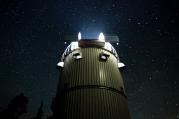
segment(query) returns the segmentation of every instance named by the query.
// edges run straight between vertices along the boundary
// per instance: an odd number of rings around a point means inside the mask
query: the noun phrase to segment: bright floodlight
[[[79,32],[78,35],[78,40],[81,40],[81,32]]]
[[[98,38],[99,41],[105,42],[105,38],[103,33],[101,32]]]
[[[64,62],[59,62],[57,65],[57,66],[64,67]]]
[[[125,64],[121,62],[119,64],[118,62],[118,67],[121,68],[121,67],[125,67]]]

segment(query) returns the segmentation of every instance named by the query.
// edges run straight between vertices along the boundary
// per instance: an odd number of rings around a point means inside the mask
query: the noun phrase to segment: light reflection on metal
[[[125,67],[125,64],[121,62],[119,63],[118,64],[118,68]]]
[[[64,62],[59,62],[57,65],[57,66],[62,67],[64,67]]]
[[[71,51],[73,51],[75,49],[79,48],[78,42],[73,42],[69,45],[71,45],[70,48],[71,46]]]

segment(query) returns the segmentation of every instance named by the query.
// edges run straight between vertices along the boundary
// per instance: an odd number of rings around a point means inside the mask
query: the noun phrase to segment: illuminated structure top
[[[100,33],[98,39],[97,38],[91,39],[83,38],[83,40],[80,32],[78,34],[78,41],[75,42],[71,42],[71,43],[66,49],[62,57],[62,61],[64,57],[74,50],[79,48],[81,47],[85,48],[86,47],[94,47],[103,48],[109,51],[116,56],[117,60],[118,58],[118,56],[116,51],[112,45],[108,42],[104,42],[106,41],[105,38],[104,34],[102,33]]]
[[[76,40],[72,40],[75,39],[71,35],[71,40],[68,36],[65,40],[65,41],[69,40],[69,39],[72,41],[70,45],[67,47],[62,56],[61,61],[63,62],[66,56],[75,50],[79,49],[80,48],[85,48],[92,47],[101,48],[106,50],[110,52],[115,56],[118,61],[119,68],[120,67],[126,66],[124,64],[119,61],[119,58],[117,53],[113,46],[112,46],[110,42],[106,42],[106,38],[103,33],[100,33],[98,37],[99,38],[82,38],[82,36],[80,32],[78,34],[78,38],[75,38]],[[108,41],[115,42],[117,43],[117,46],[119,40],[117,36],[107,36]],[[56,64],[59,65],[65,65],[63,64]],[[78,39],[78,42],[77,40]]]
[[[66,36],[62,39],[66,42],[73,42],[78,41],[76,40],[80,38],[81,39],[90,40],[94,40],[99,38],[100,37],[95,34],[81,34],[79,31],[78,35],[79,36],[75,35]],[[111,35],[105,34],[105,42],[116,43],[120,42],[119,41],[119,39],[117,35]]]

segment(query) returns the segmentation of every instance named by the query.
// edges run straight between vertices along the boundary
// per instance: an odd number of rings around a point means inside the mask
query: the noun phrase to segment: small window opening
[[[108,59],[110,55],[106,53],[102,52],[100,55],[100,60],[104,61],[108,61],[106,60]]]
[[[74,59],[78,60],[81,59],[82,59],[82,57],[80,53],[78,52],[73,54]]]

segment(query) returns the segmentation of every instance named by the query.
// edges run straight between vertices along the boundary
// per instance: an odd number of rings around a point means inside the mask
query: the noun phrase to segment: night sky
[[[121,61],[125,63],[126,69],[122,72],[128,97],[129,107],[132,119],[179,119],[179,56],[177,53],[179,49],[179,24],[178,26],[179,10],[177,4],[177,0],[106,0],[33,0],[1,0],[0,3],[0,111],[6,108],[10,100],[15,96],[22,92],[30,99],[28,106],[28,114],[26,115],[29,119],[34,116],[41,102],[44,101],[44,111],[47,115],[51,113],[50,107],[52,100],[56,93],[56,89],[59,75],[56,65],[68,44],[64,44],[63,39],[64,35],[76,34],[80,31],[85,34],[92,33],[98,33],[102,32],[110,34],[115,34],[119,36],[119,45],[114,45],[119,55]]]

